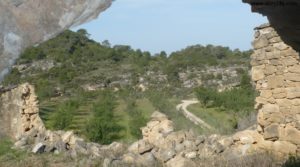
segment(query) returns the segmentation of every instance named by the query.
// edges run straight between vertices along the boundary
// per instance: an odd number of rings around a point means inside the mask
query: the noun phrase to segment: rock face
[[[276,149],[274,150],[281,150],[278,148],[284,148],[283,144],[292,152],[300,148],[300,103],[300,72],[299,74],[300,60],[299,53],[291,47],[281,40],[281,38],[275,30],[268,23],[257,28],[254,43],[253,41],[254,53],[251,57],[252,59],[251,63],[253,67],[252,70],[252,78],[256,84],[256,89],[261,93],[256,99],[256,106],[259,111],[257,119],[258,125],[258,132],[263,136],[264,140],[269,141],[267,147]]]
[[[0,82],[6,73],[8,73],[9,69],[24,48],[42,42],[51,38],[66,29],[83,23],[95,18],[103,11],[111,5],[112,0],[63,0],[65,1],[57,0],[1,0],[0,3],[0,60]]]
[[[294,48],[295,49],[299,51],[300,49],[300,29],[299,31],[300,24],[300,20],[298,16],[300,15],[300,2],[296,0],[280,0],[282,1],[274,0],[244,0],[242,1],[248,3],[251,5],[252,9],[253,12],[257,12],[262,14],[267,17],[271,24],[279,34],[283,41]],[[272,39],[275,40],[277,39]]]

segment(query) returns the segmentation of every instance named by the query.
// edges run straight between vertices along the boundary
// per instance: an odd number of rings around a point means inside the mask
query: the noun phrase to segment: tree
[[[53,122],[51,123],[51,127],[57,130],[62,130],[66,129],[71,125],[73,118],[75,110],[79,107],[78,102],[74,101],[71,100],[58,106],[58,108],[56,112],[54,112],[53,116],[52,114],[52,118]]]
[[[77,32],[79,35],[84,37],[89,38],[90,34],[86,31],[88,30],[83,29],[79,29]]]
[[[114,97],[110,91],[104,91],[102,96],[98,102],[93,105],[93,116],[94,117],[89,120],[85,130],[86,130],[86,134],[89,139],[94,142],[98,142],[102,144],[108,144],[115,140],[119,138],[119,132],[121,131],[121,127],[118,125],[114,112],[115,109],[117,104]]]
[[[109,48],[111,47],[111,45],[109,41],[108,40],[104,40],[101,44],[106,47]]]
[[[147,121],[143,114],[141,110],[137,109],[135,101],[128,101],[127,107],[127,111],[130,116],[130,120],[129,124],[130,130],[131,135],[137,139],[141,138],[142,137],[142,133],[140,129],[143,125],[144,127]]]

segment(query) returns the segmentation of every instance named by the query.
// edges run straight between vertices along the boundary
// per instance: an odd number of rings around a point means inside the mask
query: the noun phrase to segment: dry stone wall
[[[274,145],[274,142],[281,142],[281,144],[285,142],[284,146],[289,146],[294,149],[297,148],[298,152],[300,151],[300,66],[299,53],[285,43],[274,29],[269,24],[265,24],[256,28],[255,39],[253,43],[254,51],[253,55],[251,56],[252,74],[252,79],[255,83],[256,87],[260,94],[256,99],[256,108],[258,111],[257,123],[258,121],[258,131],[263,137],[265,141],[270,141],[269,145]]]
[[[44,131],[45,129],[44,125],[42,121],[39,116],[38,101],[34,91],[34,87],[28,84],[24,84],[20,86],[0,95],[0,125],[2,133],[5,134],[15,140],[17,140],[23,136],[23,135],[32,131]]]

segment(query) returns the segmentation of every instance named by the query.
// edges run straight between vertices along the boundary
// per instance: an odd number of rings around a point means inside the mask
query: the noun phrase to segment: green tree
[[[136,102],[134,101],[128,101],[127,105],[127,109],[126,110],[130,116],[130,120],[129,125],[131,135],[137,139],[141,138],[142,137],[142,133],[140,129],[141,127],[145,126],[147,121],[143,114],[141,110],[137,109]]]
[[[110,91],[104,91],[102,96],[98,102],[94,104],[93,109],[93,118],[90,119],[87,124],[86,129],[86,134],[89,139],[94,142],[98,142],[102,144],[108,144],[115,140],[119,138],[119,132],[121,131],[121,127],[118,125],[114,112],[115,109],[117,104],[115,98]]]
[[[77,101],[73,101],[71,100],[69,101],[58,106],[58,107],[57,111],[53,113],[51,121],[52,119],[51,127],[57,130],[63,130],[69,128],[70,124],[71,125],[74,115],[75,111],[78,107],[79,105]]]

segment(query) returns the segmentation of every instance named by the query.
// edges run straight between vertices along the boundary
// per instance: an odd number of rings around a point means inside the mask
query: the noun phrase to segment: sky
[[[89,32],[91,38],[99,42],[105,40],[109,40],[112,45],[120,44],[125,45],[129,45],[135,49],[139,49],[153,53],[158,53],[163,50],[169,53],[180,50],[188,46],[198,44],[205,45],[210,44],[217,45],[228,46],[232,49],[246,50],[251,49],[251,42],[253,39],[254,27],[267,22],[266,18],[258,14],[252,13],[249,5],[241,2],[243,0],[116,0],[109,9],[104,12],[95,20],[72,29],[76,30],[83,28]]]

